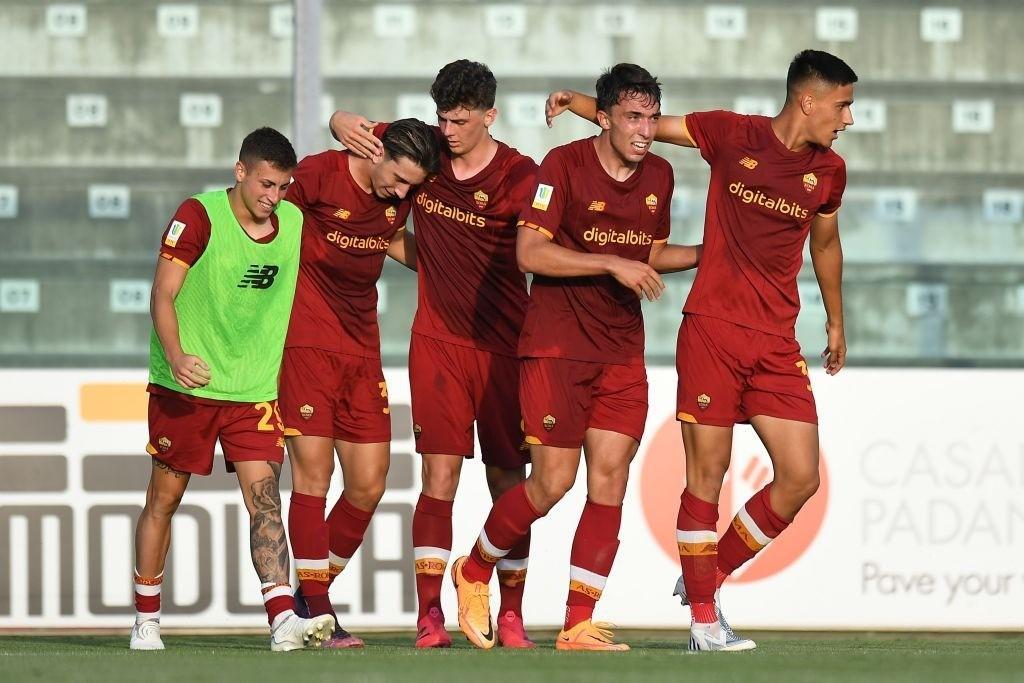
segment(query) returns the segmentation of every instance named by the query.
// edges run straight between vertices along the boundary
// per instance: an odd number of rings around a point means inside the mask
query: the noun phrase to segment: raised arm
[[[578,252],[555,244],[540,230],[528,224],[519,228],[516,248],[519,268],[523,271],[551,277],[576,277],[610,275],[622,285],[631,289],[640,297],[653,301],[659,298],[665,287],[664,283],[656,271],[649,265],[642,262],[611,255]]]
[[[360,115],[338,109],[330,118],[329,125],[333,137],[350,151],[364,158],[375,159],[383,156],[383,146],[381,142],[372,132],[377,122],[373,122]]]
[[[596,124],[597,106],[595,97],[570,90],[561,90],[550,93],[545,110],[547,124],[551,128],[554,118],[566,111],[568,111]],[[657,141],[689,147],[697,147],[686,127],[685,116],[666,116],[661,117],[655,138]]]
[[[174,306],[174,302],[183,284],[188,271],[186,266],[173,260],[160,257],[158,261],[151,294],[151,312],[155,330],[175,380],[184,387],[194,389],[207,385],[211,377],[208,365],[203,359],[185,352],[181,347],[178,318]]]
[[[814,270],[820,289],[827,318],[826,326],[827,346],[821,355],[824,360],[823,364],[828,374],[833,375],[839,372],[845,365],[847,347],[845,339],[841,283],[842,279],[843,256],[838,227],[838,214],[834,213],[830,215],[818,215],[812,220],[810,230],[810,253]]]

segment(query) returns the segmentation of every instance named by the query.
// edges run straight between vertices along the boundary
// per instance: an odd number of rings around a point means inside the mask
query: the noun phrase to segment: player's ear
[[[236,182],[241,182],[244,180],[246,173],[246,168],[244,163],[240,160],[235,163],[234,173]]]
[[[598,125],[604,130],[610,130],[611,126],[610,118],[608,114],[602,110],[598,110],[596,116]]]
[[[498,109],[493,107],[484,111],[484,125],[489,128],[495,122],[498,115]]]
[[[798,101],[802,112],[806,115],[810,115],[815,101],[814,95],[809,91],[808,91],[801,94]]]

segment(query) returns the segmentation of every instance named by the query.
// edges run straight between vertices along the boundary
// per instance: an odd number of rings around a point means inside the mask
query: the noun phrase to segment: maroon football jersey
[[[294,179],[286,197],[305,213],[299,272],[286,347],[309,347],[367,357],[380,357],[376,286],[390,242],[404,226],[410,209],[410,201],[392,202],[382,200],[358,186],[349,170],[350,153],[344,151],[329,150],[302,160],[294,173]]]
[[[803,263],[803,247],[815,215],[833,215],[839,208],[846,181],[845,163],[833,150],[814,146],[795,153],[784,146],[772,130],[770,117],[749,116],[723,111],[688,113],[684,123],[711,169],[704,233],[704,248],[693,287],[683,308],[684,312],[707,315],[772,334],[793,338],[800,303],[796,279]]]
[[[590,137],[551,150],[539,168],[538,185],[531,204],[524,212],[519,226],[537,230],[561,246],[580,252],[614,255],[647,263],[653,243],[667,241],[670,230],[670,206],[673,189],[673,173],[668,161],[649,152],[629,178],[620,182],[610,177],[600,164],[595,147],[596,138]],[[640,301],[634,291],[618,283],[611,275],[564,278],[535,275],[532,283],[530,302],[519,347],[521,357],[557,357],[584,361],[620,364],[643,362],[644,332]]]
[[[462,180],[456,178],[452,169],[452,158],[442,140],[441,171],[417,191],[412,211],[417,246],[418,306],[412,327],[414,332],[440,340],[504,355],[514,356],[528,301],[525,276],[518,268],[515,253],[516,223],[534,188],[537,166],[533,160],[501,142],[491,162],[475,176]]]

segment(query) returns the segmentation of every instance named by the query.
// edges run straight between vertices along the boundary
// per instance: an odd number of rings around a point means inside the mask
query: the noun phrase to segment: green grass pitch
[[[797,682],[952,681],[1024,681],[1024,634],[990,635],[846,634],[754,633],[760,648],[748,653],[689,654],[682,647],[683,632],[653,631],[620,631],[616,638],[633,646],[629,653],[563,653],[552,650],[553,633],[538,633],[540,648],[533,651],[473,650],[457,632],[453,649],[419,652],[410,647],[412,634],[379,633],[366,635],[367,646],[364,650],[270,653],[264,636],[165,636],[165,652],[129,652],[127,631],[120,636],[0,636],[0,681],[94,681],[135,683],[224,681],[300,683],[358,681],[414,681],[421,683],[580,681],[584,683],[674,681],[698,683],[769,681]]]

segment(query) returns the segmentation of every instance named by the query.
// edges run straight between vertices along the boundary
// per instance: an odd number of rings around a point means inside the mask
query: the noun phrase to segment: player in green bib
[[[151,308],[154,325],[150,347],[149,452],[153,465],[145,506],[136,528],[135,602],[137,614],[130,641],[131,650],[164,649],[160,634],[160,592],[173,515],[193,474],[206,475],[212,472],[215,444],[220,441],[228,471],[236,473],[250,519],[250,544],[253,564],[261,581],[263,600],[271,627],[271,650],[284,651],[318,646],[334,627],[333,616],[300,619],[294,612],[288,553],[278,485],[283,457],[283,430],[277,406],[277,382],[298,270],[303,216],[298,208],[284,199],[297,158],[289,141],[275,130],[262,127],[244,138],[235,170],[236,183],[231,189],[201,193],[183,202],[164,233],[152,291]]]

